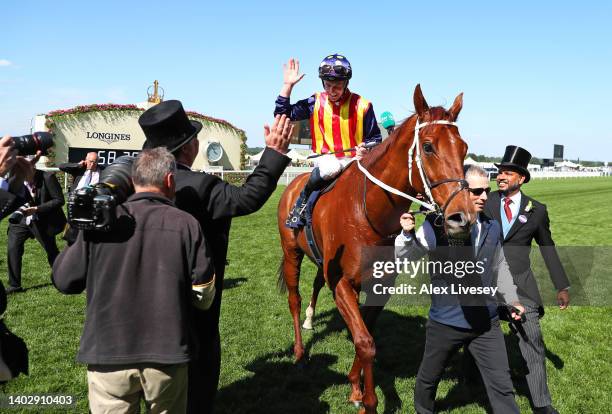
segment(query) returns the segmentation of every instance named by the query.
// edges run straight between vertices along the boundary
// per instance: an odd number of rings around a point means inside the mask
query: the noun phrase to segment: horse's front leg
[[[312,330],[313,326],[312,324],[316,306],[316,304],[320,290],[321,290],[325,283],[322,269],[318,269],[316,276],[313,282],[313,290],[310,302],[305,314],[306,317],[302,326],[305,329]]]
[[[373,371],[373,364],[376,351],[374,341],[367,328],[362,318],[358,304],[358,294],[344,277],[338,282],[335,291],[335,297],[338,308],[352,335],[355,346],[356,356],[349,378],[354,391],[355,391],[354,380],[359,388],[359,365],[363,369],[364,377],[364,391],[362,401],[364,409],[360,412],[367,414],[375,414],[378,402],[375,390]]]

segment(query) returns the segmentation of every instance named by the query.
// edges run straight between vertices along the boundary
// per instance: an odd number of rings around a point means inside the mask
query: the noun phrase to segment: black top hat
[[[500,169],[508,169],[519,173],[525,176],[525,183],[529,182],[530,178],[530,174],[528,170],[528,165],[532,155],[526,150],[517,146],[510,145],[507,146],[503,157],[501,163],[495,165]]]
[[[199,133],[202,127],[201,123],[197,121],[189,120],[180,101],[176,100],[169,100],[160,103],[148,109],[140,116],[138,121],[146,137],[143,149],[148,149],[165,146],[171,153],[188,142]]]

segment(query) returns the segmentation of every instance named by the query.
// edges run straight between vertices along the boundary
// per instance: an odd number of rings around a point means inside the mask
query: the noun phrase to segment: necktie
[[[84,180],[84,184],[80,187],[85,187],[90,185],[92,177],[91,171],[87,171],[85,174]]]
[[[512,219],[512,212],[510,208],[510,204],[512,203],[512,199],[511,199],[507,197],[507,198],[504,199],[504,210],[506,217],[509,223]]]

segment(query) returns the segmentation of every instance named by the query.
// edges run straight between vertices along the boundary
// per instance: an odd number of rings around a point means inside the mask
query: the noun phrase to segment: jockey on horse
[[[336,54],[325,56],[319,67],[319,77],[322,81],[324,92],[319,92],[292,105],[289,100],[294,85],[300,81],[304,75],[299,73],[299,61],[292,59],[284,66],[284,84],[276,101],[275,114],[285,114],[293,121],[309,119],[312,139],[312,151],[318,154],[337,153],[324,155],[318,159],[309,179],[287,219],[286,225],[291,228],[299,228],[304,225],[304,212],[309,197],[312,192],[323,188],[333,179],[355,158],[360,159],[368,150],[364,144],[382,141],[381,133],[377,123],[372,104],[367,100],[347,88],[352,75],[352,68],[346,57]]]

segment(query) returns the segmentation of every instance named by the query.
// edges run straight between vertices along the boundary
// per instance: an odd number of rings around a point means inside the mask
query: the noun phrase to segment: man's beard
[[[515,191],[520,189],[520,184],[517,183],[513,184],[507,183],[507,189],[501,191],[504,196],[507,196]]]

